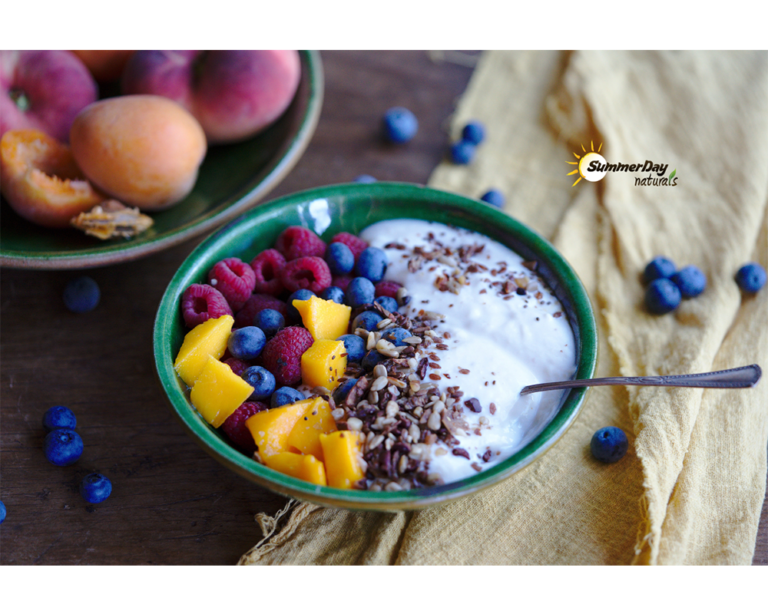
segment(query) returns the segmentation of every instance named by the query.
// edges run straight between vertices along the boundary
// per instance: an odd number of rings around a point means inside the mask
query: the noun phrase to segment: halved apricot
[[[105,196],[94,189],[79,169],[69,147],[46,134],[36,130],[12,130],[5,133],[0,141],[0,185],[3,195],[15,211],[27,220],[43,226],[57,228],[67,227],[72,218],[107,199]]]

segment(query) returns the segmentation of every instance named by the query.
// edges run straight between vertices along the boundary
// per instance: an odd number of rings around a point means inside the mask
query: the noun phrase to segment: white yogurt
[[[428,349],[440,357],[440,368],[429,371],[440,376],[439,382],[426,377],[424,381],[439,387],[458,386],[464,393],[462,401],[475,397],[480,403],[480,414],[464,408],[464,417],[469,427],[467,435],[458,434],[459,447],[467,451],[471,459],[453,455],[442,443],[431,445],[428,472],[439,474],[445,483],[462,479],[509,457],[533,439],[553,418],[564,393],[560,391],[520,396],[520,391],[525,385],[573,378],[576,370],[576,349],[573,334],[562,306],[540,278],[522,264],[523,259],[510,249],[478,233],[420,220],[401,219],[376,223],[361,233],[362,238],[387,252],[389,264],[385,278],[404,284],[412,298],[411,303],[399,310],[412,317],[421,309],[445,315],[444,322],[434,323],[434,332],[449,335],[439,341],[449,347],[443,351],[433,345]],[[488,269],[466,273],[467,261],[457,267],[433,260],[425,261],[416,272],[409,270],[409,263],[414,257],[414,248],[430,252],[436,248],[435,241],[456,251],[462,246],[483,245],[483,249],[469,258],[470,262]],[[469,284],[460,286],[458,294],[435,287],[439,276],[457,276],[462,273]],[[521,296],[514,289],[516,278],[521,286],[527,285],[526,294]],[[489,451],[491,460],[483,461],[481,457]],[[492,402],[497,410],[491,412]]]

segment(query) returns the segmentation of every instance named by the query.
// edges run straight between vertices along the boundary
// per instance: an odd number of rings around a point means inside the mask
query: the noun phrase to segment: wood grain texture
[[[232,564],[262,537],[253,515],[260,511],[275,513],[286,500],[224,469],[191,441],[171,412],[154,372],[151,341],[155,311],[168,281],[199,240],[195,240],[144,260],[87,271],[99,284],[103,295],[97,309],[86,316],[69,313],[62,304],[62,289],[78,272],[1,270],[0,275],[0,468],[0,496],[9,513],[0,530],[0,564]],[[323,52],[327,94],[317,131],[302,160],[270,197],[323,185],[346,182],[363,173],[382,179],[424,183],[447,149],[446,123],[471,74],[471,68],[451,63],[433,63],[425,52]],[[65,404],[75,411],[86,449],[78,464],[67,468],[52,467],[43,457],[41,417],[48,406]],[[381,115],[395,104],[409,107],[420,120],[419,136],[404,146],[385,145],[380,138]],[[112,480],[115,490],[107,501],[94,507],[84,503],[77,492],[81,478],[92,471],[100,471]],[[768,564],[768,504],[763,508],[754,564]]]

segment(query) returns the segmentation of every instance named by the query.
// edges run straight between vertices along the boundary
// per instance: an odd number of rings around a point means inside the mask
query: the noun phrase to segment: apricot
[[[12,130],[5,133],[0,141],[0,185],[3,195],[11,206],[19,215],[32,222],[46,227],[59,228],[67,227],[71,219],[105,200],[105,196],[95,190],[80,171],[68,146],[38,130]]]
[[[70,142],[75,159],[87,178],[102,190],[124,203],[150,211],[166,209],[186,197],[194,186],[199,168],[207,149],[206,139],[200,124],[180,105],[161,96],[137,95],[106,99],[89,105],[75,118],[70,135]]]
[[[95,79],[100,82],[107,82],[114,81],[120,78],[127,61],[134,52],[130,50],[73,50],[72,52],[79,58],[88,69]]]

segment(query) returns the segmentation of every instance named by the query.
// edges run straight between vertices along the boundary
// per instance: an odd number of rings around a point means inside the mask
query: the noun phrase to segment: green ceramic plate
[[[200,169],[198,179],[192,193],[180,203],[168,210],[151,215],[156,222],[151,229],[131,240],[116,239],[103,242],[75,230],[53,230],[34,225],[19,217],[4,200],[0,206],[0,265],[13,268],[72,269],[93,267],[136,259],[173,246],[219,226],[247,210],[279,183],[298,161],[314,132],[321,110],[323,95],[323,74],[319,52],[303,51],[301,55],[302,75],[297,93],[292,103],[280,119],[263,133],[243,143],[211,147]]]
[[[468,479],[436,487],[400,492],[368,492],[316,486],[273,471],[237,451],[191,407],[187,388],[174,372],[173,362],[185,335],[180,306],[181,295],[190,284],[204,282],[208,271],[218,260],[235,255],[248,262],[259,252],[272,246],[279,233],[288,225],[302,225],[310,228],[326,239],[341,231],[357,233],[372,223],[393,218],[418,218],[451,224],[480,232],[508,246],[527,259],[539,261],[539,271],[563,303],[578,344],[578,378],[592,378],[596,362],[597,340],[593,311],[587,294],[577,276],[560,254],[544,239],[527,227],[494,208],[462,196],[415,185],[395,183],[376,183],[329,186],[284,197],[248,212],[204,241],[186,260],[170,282],[159,307],[154,328],[154,354],[160,381],[176,414],[193,438],[212,456],[242,476],[280,493],[323,505],[376,510],[416,509],[469,494],[506,478],[538,457],[555,443],[575,419],[584,399],[585,388],[570,391],[555,417],[535,439],[509,459]]]

